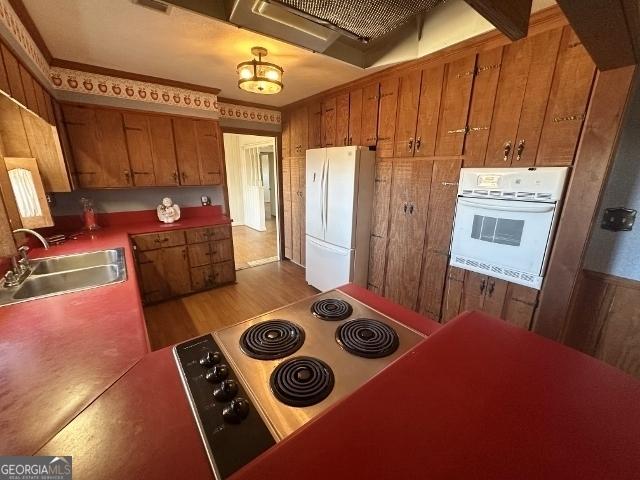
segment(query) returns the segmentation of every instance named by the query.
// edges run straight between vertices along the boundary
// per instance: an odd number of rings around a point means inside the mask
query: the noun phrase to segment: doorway
[[[254,267],[279,260],[279,235],[277,177],[277,151],[274,137],[228,133],[224,133],[224,144],[230,215],[232,219],[232,229],[236,270]]]

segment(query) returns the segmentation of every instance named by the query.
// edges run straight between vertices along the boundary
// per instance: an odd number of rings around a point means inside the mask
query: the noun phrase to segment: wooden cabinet
[[[349,92],[336,96],[336,131],[335,136],[336,142],[336,146],[344,146],[349,145],[349,134],[350,112],[350,99]]]
[[[337,104],[336,98],[325,99],[322,103],[322,147],[330,147],[337,146],[336,132],[337,120],[336,108]]]
[[[394,143],[393,153],[395,157],[412,156],[414,152],[416,140],[416,128],[420,95],[421,79],[421,71],[415,71],[401,77],[399,80],[397,107],[397,116],[395,128]]]
[[[563,32],[551,88],[535,164],[544,166],[572,164],[586,112],[591,89],[595,73],[595,66],[591,58],[573,30],[567,26]]]
[[[441,99],[444,70],[444,64],[423,69],[420,91],[419,105],[416,129],[416,138],[414,152],[415,156],[433,156],[435,152],[435,148]]]
[[[291,139],[291,146],[290,150],[292,155],[304,155],[308,146],[308,123],[309,119],[307,109],[306,107],[300,107],[292,112],[290,121]]]
[[[544,118],[562,30],[555,29],[511,44],[504,48],[503,61],[498,84],[494,110],[485,161],[485,166],[529,166],[534,164]]]
[[[140,287],[144,303],[149,304],[235,281],[235,272],[233,256],[233,246],[229,224],[211,227],[138,235],[132,237],[136,255],[137,269],[140,275]]]
[[[376,146],[377,142],[379,101],[380,84],[376,82],[363,87],[362,113],[361,118],[361,144],[365,146]]]
[[[348,145],[362,145],[362,120],[363,98],[363,89],[357,89],[349,92],[349,110],[348,133]]]
[[[304,266],[305,262],[305,157],[292,157],[288,159],[289,169],[289,181],[290,187],[288,197],[291,203],[291,212],[289,216],[285,215],[285,233],[290,230],[291,247],[289,259],[298,264]],[[288,242],[285,239],[285,249]]]
[[[217,122],[208,120],[197,120],[188,118],[174,117],[172,121],[180,185],[217,185],[222,183],[222,139]]]
[[[523,328],[529,328],[537,302],[538,294],[537,290],[511,283],[481,274],[460,269],[456,267],[449,267],[446,290],[444,296],[442,321],[445,322],[465,311],[472,310],[479,310],[496,317],[502,318],[506,321]]]
[[[449,257],[449,248],[453,224],[459,174],[462,162],[460,158],[448,160],[438,159],[434,160],[429,199],[427,231],[420,283],[420,291],[418,308],[419,312],[436,320],[441,319],[442,309],[442,300]]]
[[[370,251],[368,279],[368,289],[378,294],[382,294],[384,288],[385,270],[386,264],[387,238],[389,219],[389,208],[391,192],[392,174],[392,160],[376,160],[375,173],[374,193],[371,224]]]
[[[6,72],[8,86],[10,95],[16,100],[23,105],[26,106],[27,102],[20,71],[20,65],[17,59],[7,48],[3,43],[0,47]]]
[[[430,189],[429,187],[433,164],[431,160],[415,160],[399,159],[393,161],[393,172],[389,215],[390,215],[384,295],[393,301],[412,309],[416,309],[420,282],[421,263],[426,232],[428,206]]]
[[[380,84],[378,120],[376,156],[379,158],[392,157],[394,152],[394,143],[396,123],[397,103],[397,97],[399,82],[398,78],[384,79]]]
[[[467,125],[467,133],[464,144],[464,167],[483,166],[489,136],[498,81],[500,75],[502,58],[502,47],[480,53],[477,58],[477,64]]]
[[[322,106],[321,102],[315,101],[309,104],[307,108],[308,114],[308,149],[317,148],[321,148],[323,145],[323,129]],[[297,152],[292,151],[292,155]]]
[[[289,157],[290,155],[292,143],[291,136],[291,130],[292,112],[283,112],[281,116],[282,127],[281,136],[281,153],[282,157]]]
[[[173,141],[173,132],[171,120],[167,117],[134,113],[124,113],[123,117],[133,184],[137,186],[167,186],[179,184],[176,156]]]
[[[75,172],[78,178],[79,186],[84,188],[107,187],[125,187],[133,185],[128,159],[128,155],[122,115],[118,111],[71,105],[64,105],[63,110],[65,126],[68,134],[75,165]]]

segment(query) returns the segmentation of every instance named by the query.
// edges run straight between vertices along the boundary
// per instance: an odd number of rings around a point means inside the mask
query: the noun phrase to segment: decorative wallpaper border
[[[273,110],[259,108],[225,103],[218,103],[218,109],[221,118],[227,118],[237,120],[242,120],[258,122],[280,124],[281,122],[281,112]]]
[[[0,21],[29,58],[33,61],[43,75],[49,80],[51,87],[57,90],[110,97],[157,104],[167,106],[217,113],[219,117],[235,120],[277,124],[281,124],[281,115],[279,111],[218,102],[217,95],[153,83],[139,81],[50,66],[15,12],[6,0],[0,0]]]

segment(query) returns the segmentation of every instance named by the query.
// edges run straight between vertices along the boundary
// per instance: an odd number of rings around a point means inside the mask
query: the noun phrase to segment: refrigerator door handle
[[[328,192],[329,172],[330,164],[329,159],[327,159],[326,168],[325,182],[324,193],[324,221],[325,233],[328,225]]]
[[[320,186],[321,184],[320,194],[321,198],[320,199],[320,210],[323,235],[325,230],[324,219],[324,199],[325,177],[325,173],[326,161],[327,160],[323,161],[321,177],[321,181]]]

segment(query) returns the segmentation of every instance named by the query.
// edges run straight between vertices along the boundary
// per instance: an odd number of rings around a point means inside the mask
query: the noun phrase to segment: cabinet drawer
[[[167,232],[159,234],[161,246],[164,247],[169,247],[183,245],[185,244],[185,236],[184,231],[180,230],[181,231],[175,231]]]
[[[200,266],[207,265],[211,263],[211,256],[210,247],[209,243],[199,243],[197,244],[190,244],[188,247],[188,252],[190,264],[191,267],[195,267]]]
[[[211,239],[213,240],[217,240],[230,239],[231,237],[231,226],[229,225],[223,225],[221,226],[217,226],[213,228],[213,231]]]
[[[213,269],[211,265],[202,266],[191,268],[191,282],[193,291],[202,290],[214,286],[213,279]]]
[[[187,243],[191,244],[204,242],[208,242],[213,235],[214,227],[208,227],[204,228],[198,228],[186,230],[186,237]]]
[[[132,237],[133,242],[136,247],[139,251],[145,251],[150,250],[157,249],[161,247],[159,234],[146,234],[144,235],[137,235]]]
[[[228,262],[217,263],[212,265],[213,275],[213,279],[214,285],[218,285],[235,282],[235,266],[233,261],[226,261]]]
[[[211,247],[211,262],[217,263],[226,261],[233,260],[233,252],[232,243],[230,239],[212,242]]]

